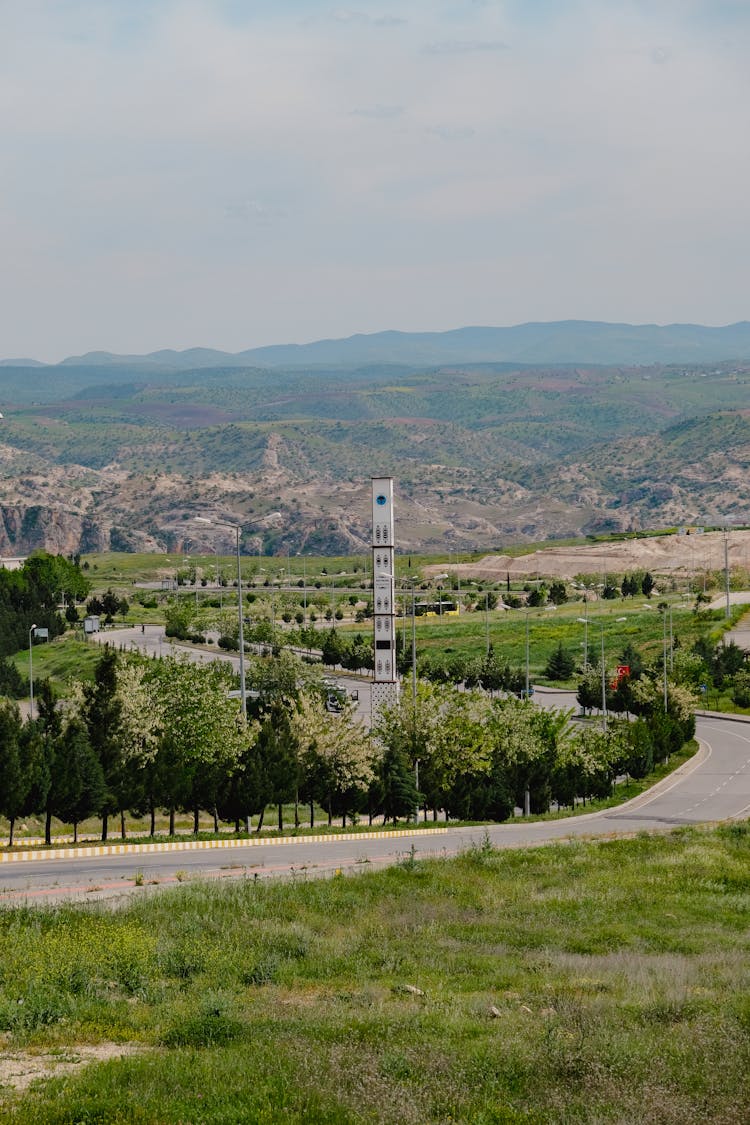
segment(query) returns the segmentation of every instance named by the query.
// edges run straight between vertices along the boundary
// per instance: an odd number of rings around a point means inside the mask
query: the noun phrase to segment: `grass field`
[[[469,1122],[478,1125],[555,1122],[741,1125],[750,1118],[750,1021],[747,917],[750,903],[750,832],[747,823],[710,830],[685,829],[665,836],[499,852],[480,846],[454,861],[405,859],[387,871],[301,883],[184,884],[112,911],[103,908],[13,909],[0,912],[0,1022],[7,1052],[26,1058],[54,1051],[58,1060],[85,1044],[139,1045],[140,1053],[98,1064],[17,1095],[7,1086],[0,1094],[0,1121],[9,1125],[230,1123]]]

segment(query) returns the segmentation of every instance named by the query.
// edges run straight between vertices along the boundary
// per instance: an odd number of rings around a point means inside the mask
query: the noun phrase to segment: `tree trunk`
[[[332,824],[332,810],[331,801],[329,795],[328,804],[328,826],[330,827]]]
[[[265,814],[265,807],[260,812],[257,826],[256,827],[256,834],[261,832],[262,827],[263,823]]]
[[[152,802],[150,808],[150,836],[153,838],[155,835],[155,808]]]
[[[199,833],[199,810],[194,808],[193,817],[193,832],[196,837]]]
[[[108,815],[106,811],[102,816],[102,832],[101,836],[102,842],[106,842],[108,837]]]
[[[121,809],[120,814],[120,819],[121,839],[124,840],[127,838],[126,825],[125,811]]]
[[[283,806],[281,802],[278,802],[278,826],[279,832],[283,832]]]
[[[437,822],[438,818],[438,811],[437,807],[433,807],[433,822]]]
[[[346,813],[343,813],[342,818],[342,828],[346,828]]]
[[[314,828],[314,802],[311,798],[309,808],[310,806],[310,829]]]
[[[172,838],[175,834],[175,811],[174,807],[170,807],[169,812],[169,834]]]
[[[77,821],[73,823],[73,841],[74,845],[78,843],[77,835],[78,823]]]
[[[245,816],[245,831],[249,834],[251,830],[252,825],[251,824],[251,816]]]
[[[530,791],[527,786],[524,791],[524,816],[530,816]]]
[[[299,816],[299,798],[298,791],[295,792],[294,813],[294,825],[295,829],[299,829],[300,825]]]
[[[214,805],[213,811],[214,833],[218,835],[219,831],[219,822],[218,813],[216,808]]]
[[[51,823],[52,815],[50,811],[47,811],[45,821],[45,844],[50,845],[51,843]]]
[[[15,817],[9,817],[9,847],[13,846],[14,831]]]

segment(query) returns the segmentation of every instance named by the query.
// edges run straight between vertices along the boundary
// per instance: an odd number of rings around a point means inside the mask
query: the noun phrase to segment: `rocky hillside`
[[[685,524],[750,523],[750,496],[746,485],[750,455],[750,365],[623,367],[520,367],[493,363],[414,370],[403,366],[331,371],[266,371],[255,368],[208,368],[168,374],[92,366],[47,369],[0,368],[0,554],[15,555],[40,547],[65,553],[93,550],[226,550],[232,547],[226,524],[241,521],[246,551],[356,553],[368,546],[368,477],[384,472],[397,478],[399,542],[410,551],[493,549],[511,542]]]

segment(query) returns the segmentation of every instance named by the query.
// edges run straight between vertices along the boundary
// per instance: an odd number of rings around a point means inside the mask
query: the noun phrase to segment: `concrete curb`
[[[698,710],[695,713],[696,717],[710,719],[714,719],[722,721],[730,721],[748,724],[750,721],[750,716],[727,713]]]
[[[429,836],[448,833],[448,827],[427,829],[406,829],[351,833],[340,833],[290,837],[265,837],[245,839],[226,839],[138,844],[100,845],[84,847],[49,848],[16,852],[0,852],[0,863],[124,855],[150,854],[165,852],[224,849],[298,844],[302,842],[319,843],[365,840],[385,838],[389,839],[417,836]]]

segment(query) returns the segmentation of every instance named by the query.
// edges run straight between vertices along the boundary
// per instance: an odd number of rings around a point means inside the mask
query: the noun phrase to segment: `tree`
[[[641,593],[648,598],[650,598],[655,587],[655,580],[648,570],[643,576],[641,583]]]
[[[571,653],[565,650],[561,641],[550,656],[545,669],[545,676],[554,681],[565,681],[571,678],[575,670],[575,659]]]
[[[122,807],[123,766],[124,758],[120,724],[122,704],[117,692],[118,656],[114,649],[106,645],[95,669],[93,683],[84,684],[81,691],[80,714],[88,734],[89,741],[100,762],[104,780],[101,802],[98,812],[102,820],[102,840],[106,842],[108,835],[108,817]]]
[[[22,813],[30,785],[30,781],[24,769],[21,750],[21,738],[22,722],[17,705],[3,699],[0,703],[0,812],[9,820],[9,844],[12,846],[16,818]]]
[[[415,815],[419,802],[419,795],[416,785],[414,772],[402,751],[396,747],[386,749],[378,765],[377,772],[381,790],[380,809],[384,816],[384,824],[390,818],[395,823],[398,818],[410,818]]]
[[[174,816],[177,808],[192,809],[197,830],[199,808],[214,809],[219,798],[221,778],[236,769],[245,738],[239,700],[229,697],[229,691],[234,685],[233,671],[220,661],[198,666],[185,659],[167,658],[149,665],[149,676],[154,678],[163,706],[161,733],[155,764],[160,801],[168,808],[170,819],[170,834],[174,834]]]
[[[154,765],[163,724],[164,709],[161,695],[154,680],[148,678],[148,667],[137,661],[131,660],[118,668],[116,698],[120,708],[119,721],[119,737],[122,753],[122,773],[117,792],[121,822],[121,836],[125,838],[124,810],[126,806],[133,810],[145,807],[150,813],[152,837],[155,831],[156,782]]]
[[[103,802],[105,791],[105,781],[101,763],[89,741],[84,723],[75,718],[63,727],[58,752],[66,765],[56,799],[55,816],[67,823],[72,823],[74,832],[74,843],[77,842],[78,823],[98,810]]]
[[[310,801],[316,799],[327,808],[330,823],[334,815],[346,815],[357,811],[363,801],[374,775],[375,750],[371,739],[360,723],[354,720],[351,704],[347,701],[339,714],[334,717],[327,713],[318,693],[303,692],[300,696],[297,707],[289,712],[290,727],[297,746],[305,794]]]
[[[558,580],[552,582],[549,593],[549,597],[551,602],[556,605],[562,605],[568,601],[568,596],[566,586],[563,581]]]
[[[491,643],[481,666],[480,679],[482,688],[491,695],[507,686],[506,668],[495,652],[494,647]]]

